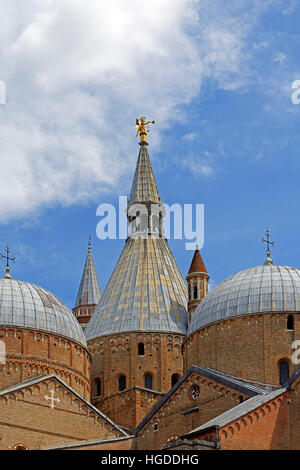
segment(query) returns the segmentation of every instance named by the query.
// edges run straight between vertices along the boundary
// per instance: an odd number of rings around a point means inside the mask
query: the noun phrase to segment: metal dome
[[[300,312],[300,269],[284,266],[278,266],[271,264],[266,264],[244,270],[228,278],[215,287],[201,302],[193,314],[188,330],[188,336],[197,330],[215,322],[234,317],[256,313],[279,312]]]
[[[128,239],[122,253],[102,296],[84,332],[87,340],[106,335],[120,332],[139,331],[159,331],[186,334],[187,328],[187,317],[186,306],[187,300],[185,283],[166,240],[161,238],[157,239],[148,238],[144,239]]]
[[[13,326],[37,329],[64,336],[79,343],[85,347],[87,346],[85,337],[81,328],[75,317],[67,307],[54,295],[48,291],[38,286],[28,283],[7,278],[4,278],[0,280],[0,326]]]

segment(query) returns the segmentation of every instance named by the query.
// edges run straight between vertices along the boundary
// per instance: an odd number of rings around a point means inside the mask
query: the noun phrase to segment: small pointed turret
[[[88,252],[85,263],[77,296],[75,306],[72,311],[81,325],[84,330],[91,317],[93,313],[95,308],[100,300],[101,294],[100,286],[94,262],[92,255],[91,244],[91,239],[90,237],[88,247]]]
[[[208,286],[209,276],[205,266],[199,250],[197,245],[188,274],[186,278],[188,285],[188,308],[189,322],[191,319],[192,314],[201,301],[206,295],[208,291]]]

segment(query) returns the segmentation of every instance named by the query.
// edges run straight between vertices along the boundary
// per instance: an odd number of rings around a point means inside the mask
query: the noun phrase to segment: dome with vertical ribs
[[[30,328],[45,331],[63,336],[75,341],[86,347],[86,341],[82,329],[74,316],[68,308],[54,295],[48,291],[38,286],[25,282],[19,281],[12,279],[6,278],[0,280],[0,326],[12,326],[22,328]]]
[[[199,329],[213,323],[235,317],[251,314],[277,312],[300,312],[300,270],[295,268],[284,266],[278,266],[271,264],[261,266],[253,267],[233,275],[222,282],[211,291],[207,295],[201,302],[193,314],[188,331],[188,335],[190,335]]]

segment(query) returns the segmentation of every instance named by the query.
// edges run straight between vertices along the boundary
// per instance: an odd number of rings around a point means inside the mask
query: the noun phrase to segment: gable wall
[[[144,426],[138,434],[137,449],[159,449],[172,438],[181,436],[238,404],[240,395],[245,401],[249,396],[227,386],[225,386],[213,380],[192,372],[180,386],[169,398],[166,402]],[[200,387],[200,393],[197,399],[191,398],[191,391],[195,385]],[[182,414],[182,412],[199,407],[199,411],[195,411],[187,414]],[[154,424],[157,424],[157,431],[154,430]]]
[[[30,449],[38,449],[58,445],[62,445],[80,441],[102,439],[112,437],[121,437],[122,433],[89,407],[83,401],[55,379],[49,379],[23,389],[0,396],[0,449],[11,449],[16,443],[21,443]],[[54,397],[60,399],[59,403],[55,402],[53,410],[50,406],[50,400],[46,400],[46,396],[50,396],[51,388],[55,391]]]

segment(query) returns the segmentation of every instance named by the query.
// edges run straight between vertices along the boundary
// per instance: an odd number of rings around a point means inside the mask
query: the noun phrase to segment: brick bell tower
[[[198,247],[197,247],[194,254],[188,274],[186,278],[188,286],[188,309],[189,323],[194,311],[201,301],[208,293],[208,287],[209,277]]]
[[[183,372],[183,361],[181,351],[181,346],[187,331],[188,318],[186,309],[187,301],[187,288],[167,241],[163,234],[163,224],[164,210],[158,191],[147,148],[146,135],[148,131],[145,117],[137,121],[140,149],[127,210],[129,225],[129,234],[119,259],[85,332],[92,359],[92,400],[97,407],[114,421],[125,428],[131,430],[135,428],[153,407],[181,376]]]

